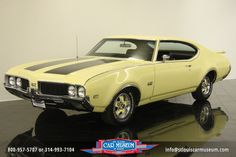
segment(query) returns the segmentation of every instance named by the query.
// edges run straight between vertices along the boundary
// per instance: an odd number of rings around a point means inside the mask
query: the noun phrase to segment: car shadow
[[[8,146],[23,147],[29,146],[42,147],[56,147],[67,146],[76,147],[77,149],[76,154],[89,155],[78,150],[82,149],[95,147],[96,141],[100,139],[111,139],[115,138],[138,139],[145,143],[157,143],[161,145],[155,149],[145,152],[145,156],[152,156],[157,153],[160,156],[165,156],[164,150],[164,146],[170,144],[178,146],[184,143],[186,147],[186,141],[188,146],[200,146],[211,138],[218,136],[228,120],[228,116],[219,108],[212,109],[211,104],[207,101],[195,101],[192,105],[187,104],[171,103],[167,101],[160,101],[137,108],[133,119],[129,124],[121,126],[111,126],[104,123],[101,119],[99,113],[88,113],[68,116],[64,111],[57,109],[48,109],[42,112],[38,117],[33,128],[23,133],[16,136]],[[24,153],[29,156],[33,154],[28,153]]]

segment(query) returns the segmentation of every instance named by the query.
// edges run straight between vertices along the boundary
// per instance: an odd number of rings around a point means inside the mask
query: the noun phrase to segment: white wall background
[[[79,38],[79,48],[80,56],[84,54],[97,42],[104,36],[117,35],[148,35],[175,36],[187,38],[195,40],[213,50],[226,50],[233,68],[229,78],[236,78],[236,61],[236,0],[0,0],[0,84],[0,101],[16,99],[16,97],[12,96],[6,92],[2,85],[4,74],[9,68],[15,65],[35,60],[63,57],[71,57],[75,56],[75,35],[78,34]]]

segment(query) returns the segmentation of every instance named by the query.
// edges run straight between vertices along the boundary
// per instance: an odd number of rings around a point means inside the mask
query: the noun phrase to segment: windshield
[[[90,51],[88,55],[93,56],[115,57],[122,58],[132,58],[144,60],[151,61],[155,47],[155,41],[147,40],[127,39],[105,39],[100,42]]]

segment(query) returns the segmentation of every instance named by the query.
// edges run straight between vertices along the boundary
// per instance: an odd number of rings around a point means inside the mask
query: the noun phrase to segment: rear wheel
[[[193,98],[197,100],[205,100],[209,98],[212,92],[213,87],[213,83],[208,75],[204,77],[204,78],[198,87],[196,91],[192,93]]]
[[[120,125],[125,124],[129,122],[133,116],[135,105],[133,95],[131,91],[129,90],[123,90],[116,95],[110,105],[107,107],[105,112],[103,113],[102,118],[105,122],[114,125]]]
[[[207,101],[195,101],[193,105],[194,113],[197,121],[204,130],[207,131],[211,130],[214,126],[214,116],[210,103]]]

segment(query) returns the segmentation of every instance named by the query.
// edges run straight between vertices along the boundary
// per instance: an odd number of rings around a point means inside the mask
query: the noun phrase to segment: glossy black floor
[[[123,138],[138,139],[145,143],[156,143],[161,145],[136,156],[223,156],[235,156],[236,142],[236,80],[225,80],[214,85],[213,93],[208,102],[194,102],[190,94],[185,95],[170,99],[171,100],[157,102],[138,108],[133,120],[129,125],[120,127],[112,127],[107,125],[102,122],[97,114],[85,113],[80,113],[73,111],[65,111],[67,115],[63,112],[59,110],[51,110],[45,111],[32,107],[30,103],[25,101],[0,102],[0,157],[8,156],[37,157],[49,157],[66,156],[71,157],[90,156],[78,149],[95,147],[96,140],[101,139],[107,139],[121,137]],[[19,153],[15,154],[6,152],[8,146],[15,147],[33,147],[71,146],[76,148],[76,153]],[[225,147],[230,149],[229,153],[175,153],[164,153],[165,146],[173,146],[212,147]]]

